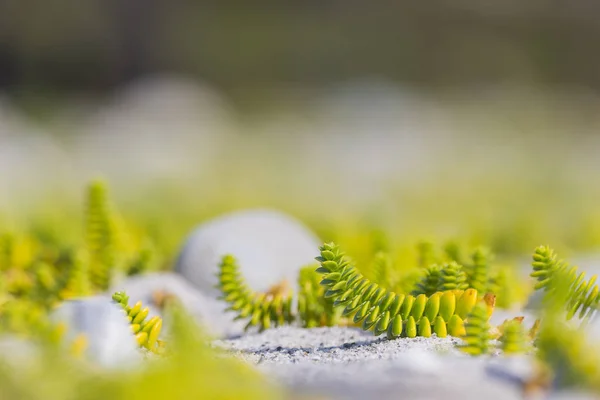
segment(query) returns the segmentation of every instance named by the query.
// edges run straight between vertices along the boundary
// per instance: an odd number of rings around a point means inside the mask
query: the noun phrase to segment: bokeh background
[[[11,230],[34,229],[36,224],[58,227],[60,237],[76,237],[81,224],[83,186],[98,175],[108,180],[117,207],[151,235],[169,256],[175,254],[185,234],[198,222],[229,210],[252,207],[275,207],[302,219],[325,239],[345,240],[347,246],[374,241],[380,231],[394,243],[412,243],[424,237],[442,240],[455,237],[473,244],[488,243],[497,253],[526,257],[537,244],[549,243],[562,252],[592,251],[600,245],[600,138],[597,133],[600,123],[600,33],[599,2],[442,0],[361,2],[352,0],[287,2],[112,0],[0,0],[0,224]]]

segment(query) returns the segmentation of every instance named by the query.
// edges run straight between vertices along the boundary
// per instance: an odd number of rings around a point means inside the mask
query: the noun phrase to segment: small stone
[[[64,339],[66,344],[72,344],[77,340],[84,337],[85,345],[82,349],[83,353],[87,359],[100,365],[106,367],[116,368],[133,366],[142,359],[142,354],[138,347],[128,321],[121,307],[108,298],[103,296],[90,297],[65,301],[52,313],[52,319],[58,323],[64,323],[66,327]]]
[[[136,276],[127,279],[112,287],[110,291],[111,294],[117,291],[125,291],[129,297],[130,305],[140,301],[151,310],[149,317],[156,315],[162,315],[160,300],[171,296],[175,297],[186,310],[190,314],[200,323],[207,333],[219,337],[236,335],[242,333],[245,325],[245,321],[233,321],[233,314],[224,312],[228,305],[224,302],[206,295],[191,284],[181,275],[170,272],[160,272]],[[168,320],[163,320],[163,330],[168,333]]]
[[[217,283],[216,273],[222,256],[230,253],[237,258],[241,272],[251,288],[257,291],[265,291],[271,286],[285,280],[292,285],[296,285],[299,269],[304,266],[315,263],[314,257],[318,255],[320,242],[316,236],[298,221],[287,215],[278,211],[257,209],[235,212],[214,219],[203,224],[191,233],[181,251],[174,269],[205,293],[215,298],[221,293],[214,287]]]

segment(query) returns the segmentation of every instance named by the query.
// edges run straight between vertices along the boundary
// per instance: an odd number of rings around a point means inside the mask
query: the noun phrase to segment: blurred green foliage
[[[56,225],[55,220],[49,223],[37,221],[32,222],[32,228],[19,231],[3,231],[0,235],[0,283],[2,304],[24,301],[46,310],[50,310],[62,300],[104,292],[110,286],[114,279],[132,274],[132,270],[138,273],[156,267],[154,260],[145,253],[146,249],[141,244],[146,236],[135,237],[118,214],[110,206],[106,184],[100,181],[93,181],[86,190],[84,219],[78,218]],[[83,239],[71,241],[66,237],[46,233],[58,229],[64,225],[65,233],[74,222],[83,226]],[[1,317],[6,307],[0,307]]]
[[[576,316],[580,319],[589,320],[596,313],[600,300],[599,288],[595,283],[597,279],[597,275],[592,275],[587,281],[585,272],[579,272],[578,267],[569,265],[566,261],[559,259],[554,250],[546,246],[537,247],[533,256],[533,270],[530,276],[537,279],[534,289],[544,291],[544,300],[553,304],[558,303],[563,304],[567,312],[566,319],[569,320]],[[567,293],[559,300],[551,298],[564,293]],[[564,285],[566,288],[561,291],[556,288]]]
[[[592,276],[586,281],[583,273],[578,274],[577,269],[558,257],[552,248],[545,246],[538,246],[533,253],[531,276],[537,278],[536,289],[544,292],[539,330],[535,336],[536,356],[549,370],[554,388],[572,387],[597,391],[600,390],[600,370],[598,360],[598,342],[586,330],[587,324],[592,316],[598,310],[597,288],[594,284],[597,275]],[[572,319],[576,315],[580,318]]]
[[[111,371],[101,370],[81,359],[71,356],[52,344],[46,344],[39,347],[37,356],[33,361],[16,359],[16,363],[0,363],[0,397],[7,400],[68,399],[137,399],[160,398],[247,399],[280,399],[283,395],[282,391],[264,380],[258,373],[243,363],[230,357],[218,354],[209,347],[203,334],[187,315],[177,305],[172,305],[168,314],[172,324],[169,354],[159,360],[149,360],[138,368],[129,367]]]

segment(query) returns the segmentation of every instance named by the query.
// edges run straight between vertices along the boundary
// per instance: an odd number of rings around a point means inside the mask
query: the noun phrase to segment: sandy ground
[[[392,398],[421,399],[517,399],[523,397],[522,384],[533,372],[531,361],[528,357],[507,358],[494,355],[483,357],[470,357],[459,352],[455,347],[459,340],[455,338],[423,338],[387,340],[353,328],[325,328],[303,329],[291,327],[283,327],[260,333],[250,334],[227,340],[220,340],[213,343],[214,347],[226,349],[252,364],[279,383],[283,383],[295,393],[327,396],[342,399]]]

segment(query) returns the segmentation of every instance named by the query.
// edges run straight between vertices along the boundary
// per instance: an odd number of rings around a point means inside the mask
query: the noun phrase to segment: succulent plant
[[[469,313],[465,327],[464,343],[458,347],[464,352],[471,355],[479,355],[486,354],[489,349],[489,339],[490,341],[488,318],[485,308],[481,304],[477,304]]]
[[[162,328],[162,319],[157,316],[147,319],[149,312],[149,307],[142,308],[142,302],[138,302],[132,306],[128,305],[129,298],[125,292],[115,292],[112,296],[113,301],[121,305],[126,313],[128,321],[130,322],[132,331],[136,338],[137,343],[141,346],[155,353],[159,352],[161,343],[158,339]]]
[[[219,281],[217,286],[222,292],[221,298],[230,304],[229,310],[237,313],[235,319],[248,319],[246,330],[256,326],[261,331],[273,327],[296,323],[304,327],[332,326],[338,323],[340,311],[333,306],[333,301],[323,297],[324,290],[319,284],[319,274],[315,272],[316,266],[307,266],[301,269],[298,280],[299,291],[296,303],[296,311],[292,306],[294,300],[289,285],[285,281],[273,286],[265,292],[256,292],[249,288],[240,272],[236,259],[231,255],[225,255],[220,262],[218,275]]]
[[[501,346],[504,354],[520,354],[526,352],[530,346],[528,344],[529,338],[520,320],[513,319],[509,321],[504,325],[502,335],[500,338]]]
[[[335,300],[334,305],[344,306],[342,316],[352,316],[355,323],[362,323],[362,329],[373,331],[376,336],[386,332],[388,338],[424,336],[430,336],[432,332],[442,336],[463,334],[463,321],[478,302],[478,292],[473,289],[461,290],[457,289],[434,293],[430,296],[423,294],[417,296],[394,293],[367,279],[353,266],[349,262],[336,244],[327,243],[320,247],[320,256],[316,259],[321,263],[317,271],[323,274],[321,284],[327,288],[324,296]]]
[[[281,284],[264,293],[258,293],[249,288],[240,272],[236,259],[231,255],[225,255],[221,261],[218,276],[219,280],[218,287],[222,292],[221,298],[230,304],[229,310],[237,313],[236,319],[249,319],[246,330],[254,326],[258,327],[260,331],[267,329],[273,326],[277,326],[292,322],[295,317],[291,310],[292,300],[287,285]]]
[[[531,276],[537,279],[538,282],[534,286],[536,290],[543,290],[548,298],[556,295],[556,286],[563,285],[568,288],[565,293],[564,305],[567,313],[566,317],[568,321],[576,315],[580,318],[589,318],[597,309],[600,299],[598,286],[595,283],[598,276],[594,275],[586,281],[584,272],[578,273],[577,267],[568,265],[565,261],[558,259],[554,251],[547,246],[538,246],[534,252],[532,265],[533,269]]]

